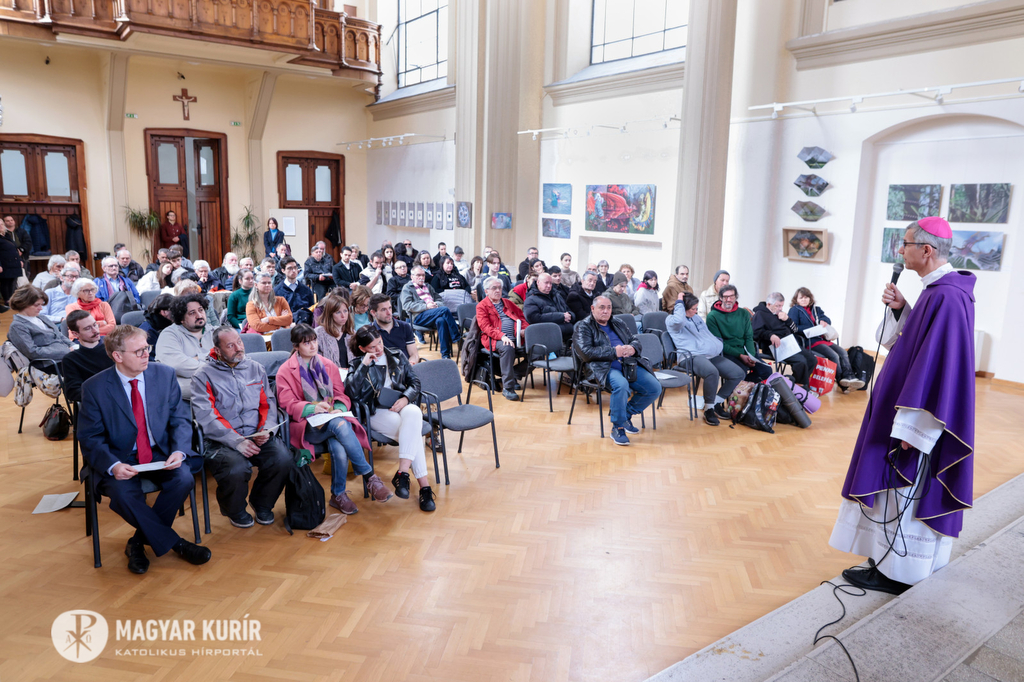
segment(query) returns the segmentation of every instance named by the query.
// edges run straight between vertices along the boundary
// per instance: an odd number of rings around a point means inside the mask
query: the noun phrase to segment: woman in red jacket
[[[520,387],[516,380],[514,369],[515,348],[522,343],[521,333],[528,325],[522,310],[508,299],[502,297],[503,283],[498,277],[490,277],[482,284],[486,296],[477,306],[477,322],[481,335],[481,343],[487,350],[498,353],[503,386],[502,396],[511,401],[518,401],[519,397],[516,392]]]

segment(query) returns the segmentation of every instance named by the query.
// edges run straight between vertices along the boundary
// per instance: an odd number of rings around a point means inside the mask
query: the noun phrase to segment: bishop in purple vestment
[[[856,444],[842,492],[844,499],[830,543],[833,547],[870,557],[870,567],[849,569],[842,574],[851,583],[864,588],[899,593],[948,563],[952,541],[962,529],[963,511],[972,506],[975,385],[974,380],[974,274],[954,270],[947,261],[952,235],[948,222],[940,218],[924,218],[908,226],[900,252],[909,268],[921,276],[924,290],[912,309],[896,286],[888,284],[882,298],[888,309],[878,338],[891,350],[878,377]]]

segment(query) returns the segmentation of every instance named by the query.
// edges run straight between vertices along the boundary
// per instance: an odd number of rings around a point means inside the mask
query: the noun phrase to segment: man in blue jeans
[[[604,296],[598,296],[593,300],[591,315],[575,325],[573,340],[574,351],[586,362],[588,378],[605,386],[610,392],[610,416],[612,424],[611,437],[614,443],[625,446],[631,445],[627,434],[637,434],[640,430],[631,421],[632,416],[640,414],[658,398],[662,390],[651,366],[641,355],[640,342],[623,323],[613,319],[611,300]],[[636,379],[630,383],[623,374],[623,361],[631,363],[630,357],[636,361]]]
[[[400,302],[402,310],[415,325],[436,329],[442,358],[451,359],[452,343],[458,339],[460,332],[457,322],[449,309],[445,306],[440,297],[433,287],[425,282],[425,272],[421,267],[417,266],[412,269],[411,280],[403,288],[400,295]]]

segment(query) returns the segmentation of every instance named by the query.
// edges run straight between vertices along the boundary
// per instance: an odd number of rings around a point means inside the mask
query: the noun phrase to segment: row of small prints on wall
[[[407,202],[376,200],[376,225],[415,227],[430,229],[454,229],[455,219],[455,205],[451,202]]]
[[[656,186],[647,184],[586,185],[585,231],[649,235],[654,234],[655,218]],[[563,183],[543,183],[542,188],[542,214],[570,215],[572,207],[572,185]],[[542,217],[542,236],[570,239],[572,223],[567,219]]]
[[[1005,233],[973,230],[954,230],[948,262],[955,268],[982,271],[1000,271],[1005,238]],[[885,227],[883,231],[881,262],[886,263],[894,263],[904,261],[899,253],[905,233],[905,227]]]

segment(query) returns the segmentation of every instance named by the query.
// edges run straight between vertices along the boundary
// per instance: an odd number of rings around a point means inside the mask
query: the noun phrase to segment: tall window
[[[593,18],[591,63],[596,64],[684,47],[686,43],[687,33],[688,0],[593,0]]]
[[[400,88],[442,78],[447,76],[448,30],[448,9],[447,0],[398,0],[398,87]]]

